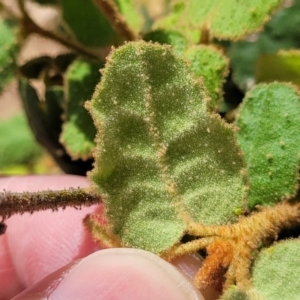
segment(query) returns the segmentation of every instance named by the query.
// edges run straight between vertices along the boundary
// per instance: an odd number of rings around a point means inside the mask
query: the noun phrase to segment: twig
[[[56,41],[69,48],[71,48],[80,53],[93,59],[102,60],[102,61],[106,58],[102,55],[97,55],[83,47],[81,45],[69,40],[67,40],[60,36],[52,32],[42,28],[37,24],[35,22],[30,16],[28,13],[24,4],[24,0],[18,0],[19,10],[20,8],[21,14],[22,12],[24,26],[28,32],[33,33],[35,33],[50,39]]]
[[[111,0],[94,0],[95,5],[96,5],[105,17],[109,20],[111,24],[118,33],[128,41],[132,41],[138,39],[139,37],[129,26],[123,16],[119,11],[115,3]]]
[[[13,193],[4,191],[3,193],[0,193],[0,215],[4,220],[14,214],[22,214],[26,212],[32,213],[36,211],[50,209],[55,210],[69,206],[75,207],[88,206],[102,202],[101,197],[97,194],[84,189],[69,189],[67,190],[53,191],[49,190],[47,191],[35,192]]]

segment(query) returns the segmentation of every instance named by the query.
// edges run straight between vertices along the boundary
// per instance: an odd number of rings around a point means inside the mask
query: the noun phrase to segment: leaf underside
[[[252,89],[247,95],[242,106],[237,120],[237,124],[240,130],[238,132],[238,141],[245,155],[250,183],[249,198],[249,204],[252,208],[259,204],[264,205],[273,204],[279,202],[283,198],[291,198],[295,193],[297,189],[300,145],[300,107],[299,94],[296,88],[290,84],[280,83],[273,83],[271,84],[261,84]]]
[[[125,246],[141,248],[157,253],[166,250],[178,242],[184,233],[188,222],[192,220],[207,224],[222,224],[236,220],[235,210],[243,206],[244,180],[241,171],[243,164],[235,139],[232,127],[226,125],[217,117],[209,114],[206,109],[206,90],[201,82],[197,80],[185,61],[176,57],[168,46],[136,41],[119,48],[111,54],[103,74],[102,80],[89,104],[89,108],[99,133],[97,137],[97,148],[95,152],[95,168],[89,176],[105,200],[107,215],[114,234],[120,238]]]

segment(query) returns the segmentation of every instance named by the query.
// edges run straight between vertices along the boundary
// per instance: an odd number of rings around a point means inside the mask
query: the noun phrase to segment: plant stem
[[[99,203],[101,203],[101,198],[98,194],[90,192],[86,189],[69,189],[67,190],[53,191],[49,190],[47,191],[35,192],[13,193],[4,191],[3,193],[0,193],[0,215],[4,220],[14,214],[22,214],[26,212],[32,213],[36,211],[49,209],[56,210],[59,208],[64,208],[68,206],[77,207],[84,206],[82,205],[88,206]]]
[[[139,38],[137,34],[130,28],[123,16],[119,11],[115,3],[111,0],[94,0],[94,2],[104,16],[109,20],[111,24],[118,33],[128,41],[132,41],[137,39]]]
[[[24,28],[25,28],[27,32],[31,33],[35,33],[50,39],[58,42],[65,46],[93,59],[100,60],[102,61],[105,60],[105,56],[100,54],[98,55],[88,50],[84,47],[72,41],[65,39],[62,37],[50,31],[44,29],[34,22],[28,13],[24,4],[24,0],[18,0],[18,5],[23,17],[22,19]]]

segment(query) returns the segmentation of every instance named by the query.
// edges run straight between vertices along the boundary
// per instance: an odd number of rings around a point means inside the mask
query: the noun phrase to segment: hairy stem
[[[171,261],[178,257],[179,257],[187,253],[194,253],[200,250],[200,249],[204,249],[214,242],[215,238],[216,237],[207,237],[198,239],[182,244],[176,245],[170,249],[160,255],[162,258],[168,261]]]
[[[119,11],[115,3],[111,0],[94,0],[94,2],[99,9],[105,17],[109,20],[111,24],[118,33],[128,41],[132,41],[137,39],[139,38],[137,34],[130,28],[123,16]]]
[[[30,33],[35,33],[60,43],[65,46],[72,49],[77,52],[83,55],[91,58],[94,59],[103,61],[106,57],[102,53],[96,54],[88,50],[84,47],[70,40],[64,38],[58,35],[53,32],[46,30],[42,28],[37,24],[32,19],[28,13],[24,4],[24,0],[18,0],[18,2],[19,8],[22,14],[22,19],[23,25],[27,32]]]
[[[59,208],[64,208],[68,206],[78,207],[83,206],[89,206],[94,204],[101,203],[101,197],[97,194],[89,191],[85,189],[67,189],[69,190],[51,191],[52,190],[37,192],[30,192],[18,193],[6,192],[0,193],[0,215],[4,220],[14,214],[22,214],[26,212],[32,213],[36,211],[49,209],[56,210]]]

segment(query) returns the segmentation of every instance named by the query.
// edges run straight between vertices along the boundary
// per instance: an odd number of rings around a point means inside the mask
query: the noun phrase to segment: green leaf
[[[283,198],[290,198],[295,194],[298,183],[298,176],[300,145],[300,108],[299,93],[297,89],[291,85],[282,83],[274,83],[270,84],[259,84],[248,93],[240,110],[237,122],[239,129],[237,137],[240,145],[244,153],[247,166],[250,183],[249,198],[249,203],[252,208],[259,204],[265,205],[277,203]]]
[[[263,250],[259,255],[254,264],[252,272],[252,282],[254,289],[261,299],[268,300],[282,300],[284,299],[295,300],[299,299],[300,287],[299,274],[300,276],[300,242],[299,238],[294,240],[290,240],[278,243],[271,247]]]
[[[197,77],[203,77],[204,83],[208,90],[211,100],[207,103],[210,110],[216,109],[216,105],[221,101],[223,97],[222,92],[222,87],[224,80],[225,76],[228,75],[228,68],[229,62],[222,52],[216,48],[212,46],[204,46],[195,46],[191,47],[185,52],[183,56],[188,59],[191,63],[191,67]]]
[[[222,1],[214,0],[215,1],[207,0],[199,2],[198,0],[190,0],[185,13],[182,17],[191,27],[197,27],[200,29],[206,26],[212,36],[221,39],[226,39],[235,40],[255,31],[259,30],[268,18],[268,15],[280,4],[280,0],[269,0],[265,1],[257,0],[243,0],[245,1],[231,0]]]
[[[201,35],[200,31],[201,30],[188,28],[188,26],[182,26],[182,23],[179,27],[177,23],[181,21],[180,20],[185,8],[185,4],[181,2],[177,2],[179,3],[174,3],[168,15],[162,18],[156,19],[152,27],[156,30],[159,30],[176,31],[181,33],[189,42],[198,43]]]
[[[244,183],[241,171],[243,165],[232,129],[219,118],[208,113],[206,109],[206,89],[196,78],[186,62],[173,54],[170,47],[140,41],[128,44],[117,49],[110,55],[100,83],[89,106],[98,131],[95,155],[95,168],[90,174],[90,178],[105,200],[108,218],[114,233],[120,238],[125,246],[141,248],[157,253],[168,249],[180,240],[185,231],[187,223],[191,220],[206,223],[225,223],[236,220],[235,208],[243,206]]]
[[[9,166],[14,165],[30,165],[35,159],[39,158],[42,153],[41,148],[37,144],[30,130],[25,116],[22,112],[6,120],[0,122],[0,168],[2,169]]]
[[[99,82],[100,76],[99,68],[103,66],[103,64],[81,60],[76,60],[71,64],[66,73],[65,78],[66,87],[65,96],[67,97],[66,101],[65,120],[60,138],[60,142],[63,143],[69,155],[74,159],[81,159],[86,160],[92,156],[92,151],[95,146],[94,142],[96,131],[92,120],[86,109],[84,107],[84,102],[89,99],[90,99],[94,91],[96,84]]]
[[[156,30],[149,32],[148,33],[144,35],[143,40],[148,41],[157,42],[161,44],[167,44],[172,46],[173,50],[177,55],[181,55],[186,49],[188,45],[188,42],[186,38],[180,33],[176,31],[172,30],[166,30],[162,29],[160,30]]]
[[[104,46],[111,45],[117,42],[120,38],[114,30],[107,19],[106,19],[95,5],[92,0],[61,0],[62,14],[64,20],[67,24],[79,42],[87,46],[95,47],[98,46]]]
[[[46,148],[48,152],[54,159],[64,172],[70,174],[85,175],[87,171],[91,169],[91,161],[86,162],[78,161],[75,164],[66,153],[64,147],[60,144],[58,140],[61,129],[61,119],[60,119],[62,112],[61,108],[62,98],[62,91],[60,87],[54,87],[46,91],[45,98],[46,101],[40,101],[37,94],[36,90],[29,84],[27,80],[23,79],[19,81],[19,89],[23,105],[31,130],[39,144]]]
[[[274,54],[283,49],[288,49],[299,48],[300,44],[300,16],[299,12],[300,8],[300,0],[295,0],[291,5],[277,12],[265,26],[263,31],[257,36],[253,38],[253,37],[248,41],[238,41],[237,43],[233,43],[229,49],[228,55],[230,57],[233,70],[233,76],[234,80],[242,90],[249,90],[249,87],[252,87],[255,82],[255,68],[257,61],[261,55],[268,54]]]
[[[281,51],[276,54],[272,54],[262,55],[259,59],[256,66],[256,82],[264,82],[281,81],[290,82],[300,87],[300,50],[292,50],[290,51]]]
[[[3,89],[14,77],[16,69],[15,62],[15,56],[17,52],[18,48],[16,41],[16,35],[11,24],[4,20],[0,19],[0,75],[1,79],[0,84],[0,94]]]
[[[190,31],[199,30],[208,30],[210,36],[221,39],[237,40],[248,34],[259,30],[268,19],[268,17],[273,11],[280,4],[280,0],[269,0],[265,1],[257,0],[248,0],[244,1],[232,0],[225,0],[221,1],[215,0],[190,0],[186,1],[176,1],[177,9],[167,17],[168,22],[160,23],[165,26],[169,23],[169,27],[165,27],[163,28],[173,29],[180,28],[184,33],[189,34]]]

